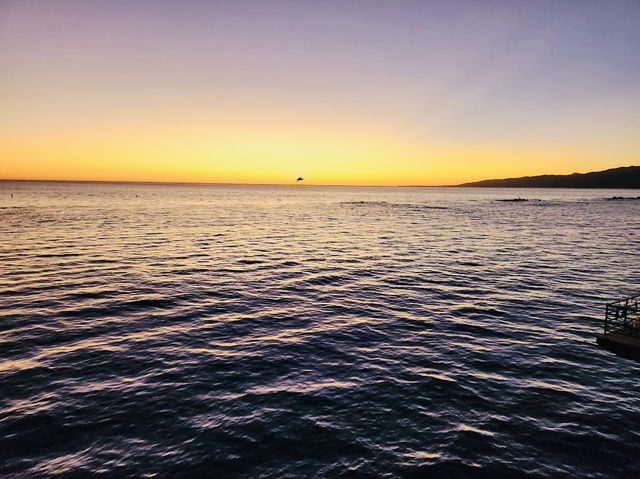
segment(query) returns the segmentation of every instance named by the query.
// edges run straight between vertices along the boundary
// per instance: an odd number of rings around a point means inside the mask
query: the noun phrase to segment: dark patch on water
[[[396,203],[389,202],[383,201],[351,201],[349,202],[344,202],[338,203],[342,206],[360,207],[383,208],[395,208],[411,210],[418,210],[441,209],[447,209],[447,207],[441,206],[418,204]]]

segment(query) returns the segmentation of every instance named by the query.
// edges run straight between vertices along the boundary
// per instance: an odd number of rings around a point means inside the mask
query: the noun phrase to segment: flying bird
[[[299,182],[299,181],[303,181],[305,179],[302,177],[298,177],[296,181]]]

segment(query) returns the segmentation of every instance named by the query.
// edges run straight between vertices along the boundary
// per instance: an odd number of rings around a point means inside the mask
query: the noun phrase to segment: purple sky
[[[168,123],[213,129],[227,118],[241,136],[245,123],[247,139],[272,117],[273,143],[297,125],[312,124],[318,135],[298,133],[297,141],[312,146],[324,136],[337,144],[349,144],[349,135],[365,138],[368,132],[389,136],[388,145],[410,144],[414,150],[424,148],[424,161],[436,165],[424,175],[463,178],[465,169],[488,175],[598,169],[640,162],[640,1],[456,1],[181,1],[3,0],[0,4],[0,140],[10,143],[10,157],[24,163],[24,168],[42,166],[42,156],[53,151],[48,164],[53,170],[65,157],[57,153],[63,138],[90,130],[98,138],[120,125],[163,133]],[[488,160],[495,151],[503,152],[500,169]],[[27,137],[43,145],[40,151],[26,144]],[[524,151],[528,170],[517,162]],[[403,149],[397,147],[397,161],[403,161]],[[379,168],[391,168],[381,158]],[[207,170],[215,177],[216,165]]]

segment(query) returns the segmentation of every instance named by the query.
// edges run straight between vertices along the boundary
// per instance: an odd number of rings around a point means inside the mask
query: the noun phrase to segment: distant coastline
[[[587,173],[575,173],[568,175],[543,175],[501,179],[492,179],[465,183],[454,186],[459,187],[525,187],[548,188],[596,188],[619,189],[640,189],[640,166],[628,166]]]

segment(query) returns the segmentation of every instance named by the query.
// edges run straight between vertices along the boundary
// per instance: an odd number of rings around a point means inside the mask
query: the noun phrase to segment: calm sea
[[[0,475],[22,478],[113,477],[236,477],[259,478],[314,477],[594,477],[640,477],[640,365],[598,348],[594,338],[601,329],[605,302],[640,291],[640,200],[610,201],[611,196],[640,196],[640,191],[582,190],[304,187],[0,182]],[[539,201],[498,202],[518,196]]]

